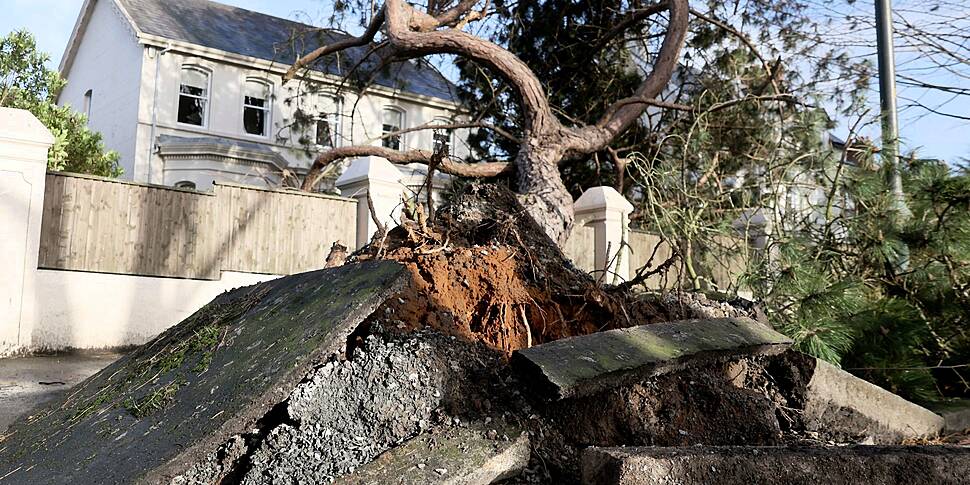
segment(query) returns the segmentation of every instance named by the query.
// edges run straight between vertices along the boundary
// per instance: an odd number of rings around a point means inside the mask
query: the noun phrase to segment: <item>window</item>
[[[85,92],[84,96],[83,105],[83,113],[90,122],[91,115],[93,95],[93,90],[90,89]]]
[[[332,148],[338,146],[340,134],[340,124],[341,102],[339,98],[321,98],[319,115],[316,118],[314,126],[314,141],[317,146]]]
[[[201,69],[193,67],[183,67],[181,73],[177,119],[179,123],[201,126],[205,126],[209,91],[209,74]]]
[[[432,148],[434,153],[442,153],[447,156],[451,154],[452,139],[453,133],[453,129],[435,128],[433,131],[433,144]],[[442,118],[434,119],[434,125],[447,125],[452,124],[450,120]]]
[[[402,135],[386,136],[392,133],[400,131],[403,124],[404,113],[398,109],[392,108],[385,108],[382,115],[383,119],[382,132],[382,146],[388,148],[395,150],[403,150],[403,142]]]
[[[175,189],[176,188],[196,190],[196,185],[194,182],[190,181],[179,181],[174,184]]]
[[[266,136],[267,132],[270,106],[270,98],[271,90],[270,85],[264,82],[256,80],[247,80],[245,83],[244,93],[243,122],[244,128],[246,133],[254,135]]]

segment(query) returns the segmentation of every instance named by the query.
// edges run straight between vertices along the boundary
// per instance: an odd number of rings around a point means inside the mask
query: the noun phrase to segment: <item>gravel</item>
[[[487,364],[487,357],[476,353],[469,344],[432,332],[417,332],[405,337],[368,336],[364,344],[355,349],[351,360],[332,360],[316,367],[294,388],[287,400],[279,404],[248,435],[235,437],[188,471],[172,480],[173,484],[229,483],[258,484],[327,483],[371,461],[385,451],[436,425],[457,426],[461,421],[446,410],[463,392],[454,387],[457,382],[465,382],[470,368],[480,369]]]

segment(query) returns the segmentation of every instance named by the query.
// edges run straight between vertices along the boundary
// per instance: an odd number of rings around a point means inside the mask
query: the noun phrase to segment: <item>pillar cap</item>
[[[391,163],[384,158],[368,156],[359,158],[353,161],[347,169],[335,182],[335,186],[340,187],[344,187],[363,182],[381,182],[394,184],[399,183],[403,176],[401,172]]]
[[[0,108],[0,138],[26,143],[50,146],[54,143],[54,137],[51,133],[33,114],[26,110],[11,108]]]
[[[574,210],[576,214],[585,213],[591,213],[605,211],[614,211],[629,214],[634,210],[634,206],[624,197],[612,187],[606,186],[598,186],[587,189],[574,203]]]

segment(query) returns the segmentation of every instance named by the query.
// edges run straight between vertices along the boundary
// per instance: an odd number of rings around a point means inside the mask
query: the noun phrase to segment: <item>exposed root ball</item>
[[[406,213],[401,226],[386,234],[378,234],[372,243],[355,257],[359,259],[381,258],[401,262],[412,272],[414,284],[378,313],[383,319],[391,315],[400,330],[428,327],[471,340],[480,340],[492,347],[507,352],[566,337],[587,334],[602,330],[667,320],[669,316],[657,306],[635,301],[622,292],[612,292],[598,285],[590,276],[574,267],[551,240],[543,233],[508,191],[498,186],[473,186],[440,212],[430,224],[419,209]]]

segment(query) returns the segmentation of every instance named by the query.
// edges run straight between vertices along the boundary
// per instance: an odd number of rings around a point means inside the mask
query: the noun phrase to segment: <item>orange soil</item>
[[[389,303],[396,320],[402,321],[404,330],[429,327],[470,340],[479,340],[494,348],[509,353],[514,350],[570,336],[582,335],[617,326],[613,312],[600,303],[604,299],[582,294],[574,295],[556,294],[522,277],[522,268],[517,256],[510,247],[463,247],[426,254],[404,246],[391,250],[383,256],[404,264],[412,273],[414,284]],[[386,314],[384,309],[376,315]]]

